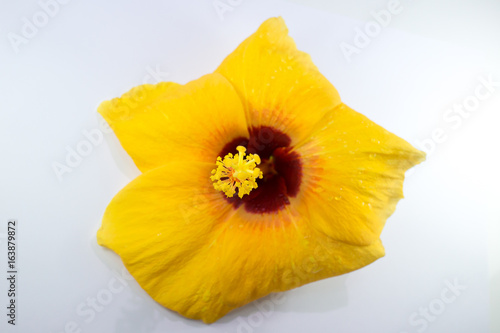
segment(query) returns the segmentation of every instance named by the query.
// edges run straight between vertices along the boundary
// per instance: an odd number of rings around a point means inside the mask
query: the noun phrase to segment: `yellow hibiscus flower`
[[[319,72],[307,54],[297,50],[282,18],[270,18],[224,60],[215,72],[183,85],[169,82],[136,87],[121,97],[102,103],[98,110],[109,124],[142,173],[115,196],[107,208],[97,237],[99,244],[116,252],[142,288],[160,304],[187,317],[211,323],[238,307],[271,293],[288,290],[304,284],[356,270],[384,256],[384,249],[379,238],[384,224],[401,198],[405,171],[425,159],[425,154],[342,103],[336,89]]]

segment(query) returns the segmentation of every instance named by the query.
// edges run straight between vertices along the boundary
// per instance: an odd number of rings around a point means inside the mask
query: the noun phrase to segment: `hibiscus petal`
[[[239,137],[249,137],[243,109],[238,96],[231,85],[222,75],[215,73],[206,75],[185,85],[181,85],[169,82],[164,82],[154,85],[147,84],[136,87],[119,98],[104,102],[100,105],[98,111],[107,121],[125,149],[132,158],[139,169],[143,172],[162,165],[172,160],[203,161],[213,163],[224,145],[232,139]]]
[[[386,130],[347,106],[343,104],[329,113],[315,126],[310,137],[295,147],[301,158],[303,165],[303,182],[301,189],[301,195],[296,202],[298,211],[309,216],[315,228],[334,239],[355,244],[366,245],[378,239],[386,220],[394,211],[397,203],[403,196],[402,189],[405,171],[426,159],[424,153],[416,149],[404,140]]]
[[[282,17],[267,19],[259,29],[236,48],[222,63],[216,71],[222,74],[232,83],[242,99],[247,117],[248,124],[253,127],[270,126],[288,134],[292,140],[292,145],[309,133],[311,127],[319,121],[325,114],[340,103],[340,98],[335,88],[318,70],[307,53],[298,51],[292,38],[288,36],[288,30]]]
[[[384,249],[378,239],[368,246],[355,246],[336,241],[311,227],[311,223],[292,210],[282,211],[278,214],[257,215],[248,213],[242,208],[235,210],[212,188],[207,176],[212,168],[210,164],[173,162],[142,174],[128,185],[112,200],[105,213],[102,226],[98,233],[98,242],[119,254],[127,268],[144,290],[162,305],[187,317],[202,320],[208,323],[213,322],[232,310],[270,293],[287,290],[310,282],[345,273],[363,267],[384,255]]]

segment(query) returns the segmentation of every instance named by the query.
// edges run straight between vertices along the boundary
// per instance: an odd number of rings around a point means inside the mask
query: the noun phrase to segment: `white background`
[[[24,17],[32,23],[43,9],[35,0],[15,1],[0,0],[0,235],[0,332],[364,332],[500,332],[500,288],[499,129],[500,85],[458,124],[443,119],[453,105],[472,98],[483,77],[500,82],[500,1],[422,1],[400,0],[400,12],[350,58],[341,51],[342,43],[354,45],[358,29],[365,29],[374,19],[372,12],[387,9],[391,1],[280,1],[220,0],[232,9],[218,14],[213,1],[77,1],[62,5],[16,50],[7,36],[23,35]],[[185,83],[211,71],[268,17],[282,15],[300,49],[309,53],[323,74],[337,87],[345,103],[418,147],[437,131],[443,133],[426,160],[409,174],[404,188],[406,199],[401,201],[382,234],[387,255],[370,266],[344,276],[320,281],[282,294],[280,304],[262,301],[239,308],[211,326],[188,320],[156,304],[124,271],[118,256],[97,246],[95,237],[104,209],[114,195],[139,173],[114,136],[106,130],[96,112],[98,103],[117,96],[142,83],[163,80]],[[18,314],[16,327],[7,324],[6,241],[7,219],[18,219]],[[102,132],[103,138],[79,164],[58,178],[52,164],[64,164],[69,150],[75,149],[86,140],[83,131]],[[97,311],[90,311],[86,303],[97,296],[109,295],[110,286],[123,286]],[[449,283],[462,285],[466,290],[449,291]],[[431,317],[426,318],[418,312],[430,308]],[[453,301],[443,302],[443,295],[454,295]]]

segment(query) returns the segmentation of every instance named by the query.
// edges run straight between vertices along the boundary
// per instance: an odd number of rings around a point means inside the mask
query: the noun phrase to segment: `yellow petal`
[[[212,165],[199,163],[170,163],[141,175],[127,186],[112,200],[105,213],[102,226],[98,233],[98,242],[119,254],[127,268],[144,290],[162,305],[187,317],[202,320],[208,323],[213,322],[232,310],[270,293],[287,290],[310,282],[355,270],[370,263],[385,254],[379,239],[367,246],[355,246],[336,241],[311,227],[312,223],[291,208],[278,214],[257,215],[245,212],[242,207],[236,210],[217,192],[212,189],[208,176]]]
[[[197,258],[201,249],[209,244],[216,227],[222,222],[222,217],[232,209],[218,192],[213,190],[209,176],[213,164],[173,162],[144,173],[130,183],[116,195],[106,209],[101,226],[97,235],[98,243],[113,250],[120,255],[127,268],[137,281],[153,298],[166,307],[180,312],[189,310],[193,295],[187,293],[183,284],[192,281],[210,281],[210,277],[203,273],[204,263],[191,275],[178,276],[181,269],[192,262],[193,258]],[[168,288],[169,292],[164,295],[163,288]]]
[[[295,148],[302,158],[304,178],[297,207],[300,213],[308,216],[316,229],[335,239],[354,244],[367,245],[378,239],[386,220],[394,211],[397,203],[403,196],[402,189],[405,171],[425,159],[425,153],[414,148],[407,142],[374,123],[362,115],[343,104],[324,117],[314,128],[310,137]]]
[[[243,109],[240,101],[232,86],[222,75],[216,73],[207,75],[183,85],[167,82],[152,85],[148,84],[136,87],[121,97],[101,103],[98,110],[109,124],[125,149],[132,158],[139,169],[143,172],[162,165],[172,160],[195,160],[213,163],[225,144],[232,139],[249,136]]]
[[[227,57],[216,71],[225,76],[234,86],[244,104],[248,124],[253,127],[266,126],[271,126],[289,135],[292,140],[292,145],[310,132],[310,128],[319,121],[324,114],[340,103],[340,98],[335,88],[318,70],[307,53],[298,51],[292,38],[288,36],[288,30],[282,18],[269,18],[260,26],[258,30],[238,46],[236,50]]]

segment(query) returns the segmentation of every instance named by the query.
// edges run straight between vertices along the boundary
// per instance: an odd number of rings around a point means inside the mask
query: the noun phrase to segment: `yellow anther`
[[[212,176],[210,177],[216,190],[223,191],[227,197],[232,197],[238,190],[238,195],[241,199],[245,194],[249,194],[251,190],[258,187],[255,179],[264,177],[260,169],[256,167],[261,161],[260,157],[256,154],[249,154],[245,157],[246,148],[241,145],[236,148],[238,152],[234,157],[230,152],[223,159],[219,156],[216,162],[217,168],[212,171]]]

